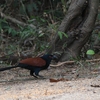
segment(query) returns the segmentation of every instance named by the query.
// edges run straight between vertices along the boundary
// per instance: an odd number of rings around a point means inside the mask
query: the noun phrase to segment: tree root
[[[60,62],[56,65],[51,65],[53,64],[49,65],[52,67],[56,67],[66,64],[73,64],[78,61],[66,61],[64,62]],[[93,60],[88,60],[82,62],[96,62],[100,61],[100,59],[91,59]]]

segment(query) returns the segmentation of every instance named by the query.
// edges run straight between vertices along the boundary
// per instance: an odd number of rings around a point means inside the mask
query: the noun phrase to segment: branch
[[[64,62],[59,63],[56,65],[52,65],[52,64],[49,66],[54,67],[58,67],[65,64],[73,64],[77,61],[66,61]],[[96,62],[100,61],[100,59],[94,59],[90,60],[86,60],[86,62]]]
[[[18,24],[22,26],[30,26],[30,27],[35,29],[37,27],[31,24],[27,24],[16,19],[6,15],[4,13],[0,12],[0,16],[6,19],[11,21],[12,22],[16,24]]]

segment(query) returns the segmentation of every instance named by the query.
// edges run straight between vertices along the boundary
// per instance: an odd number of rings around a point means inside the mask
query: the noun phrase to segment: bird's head
[[[56,55],[49,55],[49,59],[50,58],[53,60],[57,60],[58,59]]]
[[[45,68],[48,68],[50,63],[51,63],[51,60],[56,60],[58,58],[54,55],[48,54],[46,54],[41,57],[41,58],[45,60],[46,62]]]
[[[42,56],[43,58],[53,60],[57,60],[58,59],[56,55],[46,54]]]

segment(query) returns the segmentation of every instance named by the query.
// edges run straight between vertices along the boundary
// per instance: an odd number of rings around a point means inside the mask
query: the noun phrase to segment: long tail
[[[10,69],[18,67],[19,66],[10,66],[12,67],[0,68],[0,71],[10,70]]]

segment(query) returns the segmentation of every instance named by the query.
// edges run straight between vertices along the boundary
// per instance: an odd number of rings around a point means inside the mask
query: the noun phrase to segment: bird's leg
[[[35,78],[44,78],[44,77],[40,75],[36,75],[34,72],[33,75]]]
[[[39,73],[41,70],[39,67],[38,70],[37,68],[33,74],[34,77],[39,78],[45,78],[43,76],[39,75]]]
[[[36,78],[42,77],[39,75],[39,69],[37,69],[36,71],[35,69],[35,74],[33,70],[30,70],[30,75],[35,77]]]
[[[38,78],[38,75],[35,74],[33,70],[30,70],[30,75],[36,77],[34,78]]]
[[[34,71],[32,70],[30,70],[30,75],[33,76]]]

